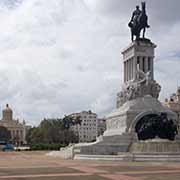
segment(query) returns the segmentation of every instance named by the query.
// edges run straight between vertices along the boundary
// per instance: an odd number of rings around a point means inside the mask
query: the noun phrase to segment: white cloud
[[[15,4],[9,1],[9,4],[0,4],[0,16],[1,20],[0,27],[0,79],[1,85],[0,90],[1,110],[7,102],[13,107],[16,117],[25,118],[30,124],[37,124],[45,117],[59,117],[72,112],[91,109],[102,116],[110,112],[115,105],[116,93],[121,89],[122,77],[122,57],[120,52],[130,41],[130,33],[127,24],[134,6],[138,1],[120,1],[114,0],[110,1],[106,0],[31,0],[22,0]],[[168,77],[178,77],[179,67],[179,61],[177,55],[179,51],[179,39],[177,38],[180,26],[176,17],[179,17],[179,12],[175,12],[176,15],[168,17],[166,22],[165,16],[160,16],[160,12],[164,13],[173,6],[165,6],[165,9],[159,10],[160,3],[148,1],[148,11],[150,18],[151,31],[149,29],[146,35],[158,44],[157,53],[156,73],[157,81],[163,84],[162,98],[174,91],[177,83]],[[167,88],[169,81],[172,86]],[[158,13],[157,20],[154,16]],[[163,23],[157,26],[161,21],[161,18]],[[172,72],[169,67],[173,68]]]

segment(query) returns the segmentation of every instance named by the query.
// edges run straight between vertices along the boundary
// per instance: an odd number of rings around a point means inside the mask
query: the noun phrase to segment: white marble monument
[[[158,100],[159,95],[161,88],[159,84],[154,80],[154,50],[157,46],[149,40],[145,39],[140,39],[140,40],[132,42],[127,48],[123,50],[124,78],[124,83],[121,91],[117,97],[117,109],[116,109],[106,117],[107,129],[103,136],[99,137],[97,141],[93,143],[83,146],[78,147],[80,154],[102,154],[106,155],[117,154],[120,152],[129,152],[131,144],[138,141],[137,133],[135,128],[138,122],[144,117],[148,115],[160,115],[163,113],[167,114],[168,119],[170,119],[176,122],[176,114],[167,108],[164,107]]]
[[[180,154],[176,155],[175,153],[180,152],[180,141],[178,142],[177,138],[179,134],[177,126],[177,116],[169,109],[163,106],[158,100],[161,87],[155,80],[154,75],[154,61],[156,45],[149,40],[145,38],[146,29],[150,27],[148,23],[148,17],[146,13],[146,3],[142,2],[142,7],[141,11],[137,5],[135,10],[133,11],[131,20],[128,24],[131,31],[131,37],[132,43],[122,51],[124,70],[124,82],[122,87],[122,91],[117,94],[117,108],[110,113],[106,118],[106,123],[107,129],[102,136],[98,138],[96,142],[84,145],[78,145],[74,147],[75,159],[100,159],[141,161],[148,160],[154,160],[165,161],[169,160],[176,161],[180,161]],[[143,29],[143,35],[141,39],[141,32]],[[133,39],[135,35],[136,40]],[[141,154],[136,154],[137,152]]]

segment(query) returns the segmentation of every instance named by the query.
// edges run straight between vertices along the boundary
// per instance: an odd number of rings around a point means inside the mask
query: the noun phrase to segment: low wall
[[[180,153],[180,142],[178,141],[171,141],[160,139],[153,139],[155,140],[141,141],[133,143],[130,147],[130,149],[129,151],[133,153]]]

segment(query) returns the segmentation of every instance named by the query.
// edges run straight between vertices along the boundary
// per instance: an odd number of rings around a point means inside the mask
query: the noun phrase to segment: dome
[[[11,108],[10,108],[8,104],[7,103],[5,110],[4,108],[2,115],[3,113],[3,120],[12,120],[13,118],[13,112]]]
[[[2,111],[5,112],[12,112],[12,109],[8,106],[10,105],[6,104],[6,108]]]

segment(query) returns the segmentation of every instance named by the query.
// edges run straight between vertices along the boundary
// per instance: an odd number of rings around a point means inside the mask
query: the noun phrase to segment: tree
[[[11,137],[11,134],[9,130],[8,132],[8,129],[6,127],[0,126],[0,141],[9,141]]]
[[[34,127],[32,128],[28,131],[28,132],[26,136],[26,140],[29,144],[33,144],[40,143],[42,142],[42,138],[43,136],[39,128],[38,127]]]
[[[81,124],[81,121],[80,116],[76,117],[68,116],[64,115],[66,116],[61,120],[63,121],[63,125],[64,129],[68,129],[72,126],[79,124]]]
[[[64,118],[60,119],[44,119],[40,124],[38,127],[31,128],[28,133],[26,137],[26,139],[29,144],[42,143],[51,144],[55,143],[66,144],[78,142],[78,138],[75,134],[70,128],[73,124],[74,125],[81,122],[79,118],[73,118],[70,116],[65,116]]]

